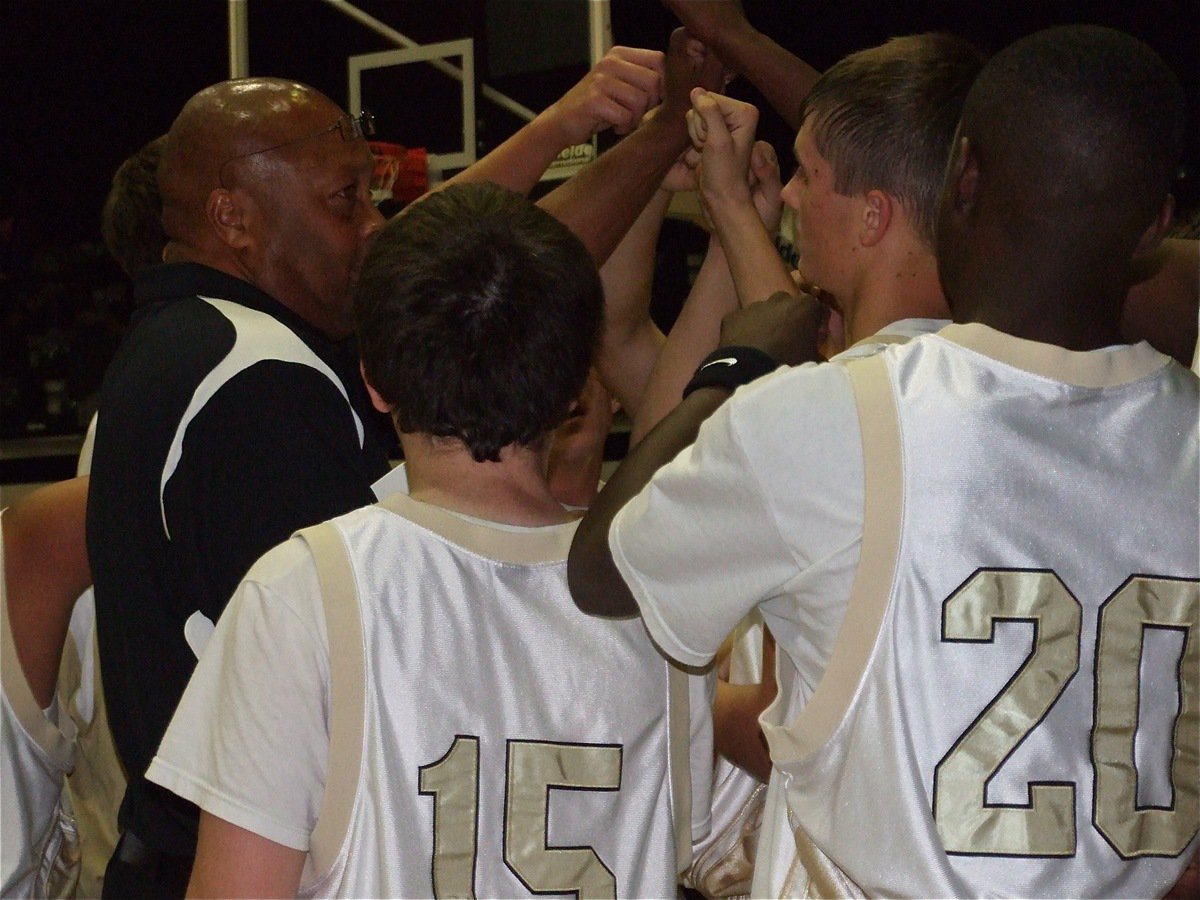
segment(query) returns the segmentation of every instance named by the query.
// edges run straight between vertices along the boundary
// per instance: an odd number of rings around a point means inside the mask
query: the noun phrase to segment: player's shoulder
[[[261,595],[279,598],[285,601],[316,589],[319,584],[316,564],[310,543],[298,532],[287,539],[267,550],[252,564],[246,573],[239,588],[239,593],[245,593],[248,586]]]
[[[765,422],[791,422],[819,420],[853,401],[850,393],[848,376],[843,365],[820,362],[780,368],[774,372],[736,390],[726,407],[730,421],[735,430],[756,429]]]

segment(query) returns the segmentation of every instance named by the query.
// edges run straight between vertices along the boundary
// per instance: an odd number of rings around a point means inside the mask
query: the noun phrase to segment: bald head
[[[343,112],[323,94],[301,83],[273,78],[249,78],[222,82],[198,92],[185,105],[169,130],[159,174],[164,226],[169,238],[187,245],[207,243],[205,206],[213,188],[230,186],[240,175],[244,184],[248,169],[252,174],[254,166],[238,166],[237,158],[298,138],[337,121]]]
[[[373,161],[359,119],[351,119],[326,96],[303,84],[270,77],[221,82],[198,93],[186,104],[169,131],[159,176],[163,205],[163,225],[169,239],[167,262],[198,262],[251,283],[330,336],[341,337],[352,331],[351,297],[368,243],[383,221],[369,198]]]

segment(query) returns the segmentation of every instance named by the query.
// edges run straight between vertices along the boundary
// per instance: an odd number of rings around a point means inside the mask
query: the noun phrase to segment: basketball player
[[[658,645],[676,658],[697,665],[710,658],[733,623],[757,605],[780,643],[780,697],[764,716],[774,766],[753,895],[1152,895],[1167,890],[1196,850],[1200,798],[1195,747],[1200,746],[1200,574],[1197,553],[1199,400],[1196,377],[1146,346],[1120,343],[1121,302],[1135,261],[1153,253],[1171,218],[1170,175],[1182,142],[1183,92],[1161,61],[1146,46],[1109,29],[1076,27],[1049,30],[1017,42],[987,64],[966,100],[938,218],[938,264],[956,325],[855,363],[794,369],[765,378],[726,404],[730,390],[784,361],[815,355],[815,304],[777,299],[727,318],[719,358],[699,370],[689,397],[632,452],[580,526],[571,557],[571,585],[580,606],[609,615],[641,611]],[[799,316],[809,329],[807,346],[788,345],[780,315]]]
[[[91,579],[83,533],[88,479],[78,478],[39,489],[0,515],[0,686],[2,690],[0,792],[3,840],[0,844],[0,896],[72,896],[79,873],[79,843],[69,805],[60,805],[65,774],[73,768],[74,732],[54,703],[54,689],[72,607]]]
[[[405,452],[409,490],[319,527],[349,565],[358,594],[335,597],[320,573],[319,533],[306,532],[264,555],[240,585],[208,646],[148,775],[202,807],[199,846],[189,892],[203,896],[494,896],[576,892],[581,896],[672,896],[675,892],[677,830],[687,847],[687,814],[671,809],[689,765],[668,758],[669,668],[637,622],[608,623],[580,614],[567,592],[565,558],[579,516],[553,499],[545,474],[548,438],[581,392],[598,338],[603,298],[599,277],[583,245],[556,220],[521,197],[490,184],[452,186],[407,208],[381,232],[365,264],[354,304],[365,377],[376,407],[391,414]],[[339,679],[352,670],[350,689],[360,705],[343,721]],[[694,749],[706,769],[712,746],[699,740]],[[346,616],[353,639],[343,647],[339,619]],[[702,796],[693,803],[701,821],[708,808]]]

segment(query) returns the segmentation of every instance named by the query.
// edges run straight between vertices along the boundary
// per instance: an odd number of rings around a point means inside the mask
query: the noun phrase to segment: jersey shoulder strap
[[[310,548],[319,580],[328,638],[330,681],[330,707],[329,746],[325,792],[310,840],[309,852],[314,871],[318,877],[327,873],[339,856],[348,834],[362,763],[366,681],[364,641],[357,587],[349,555],[343,536],[333,523],[325,522],[296,532]]]

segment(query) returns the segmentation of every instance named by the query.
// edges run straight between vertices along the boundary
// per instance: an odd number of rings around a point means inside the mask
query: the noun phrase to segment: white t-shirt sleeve
[[[307,850],[323,797],[328,755],[328,647],[317,575],[305,543],[295,537],[265,554],[251,569],[223,613],[193,675],[146,776],[216,816],[292,849]]]
[[[616,515],[608,538],[615,564],[636,599],[652,637],[667,654],[690,666],[707,664],[738,621],[759,603],[780,597],[789,619],[799,615],[819,632],[812,637],[824,656],[840,624],[840,614],[827,616],[822,605],[834,602],[825,587],[832,560],[841,579],[856,561],[861,528],[861,443],[852,392],[842,366],[821,365],[782,370],[741,389],[702,426],[695,443],[656,473],[648,485]],[[835,604],[844,608],[845,597],[838,597]]]

